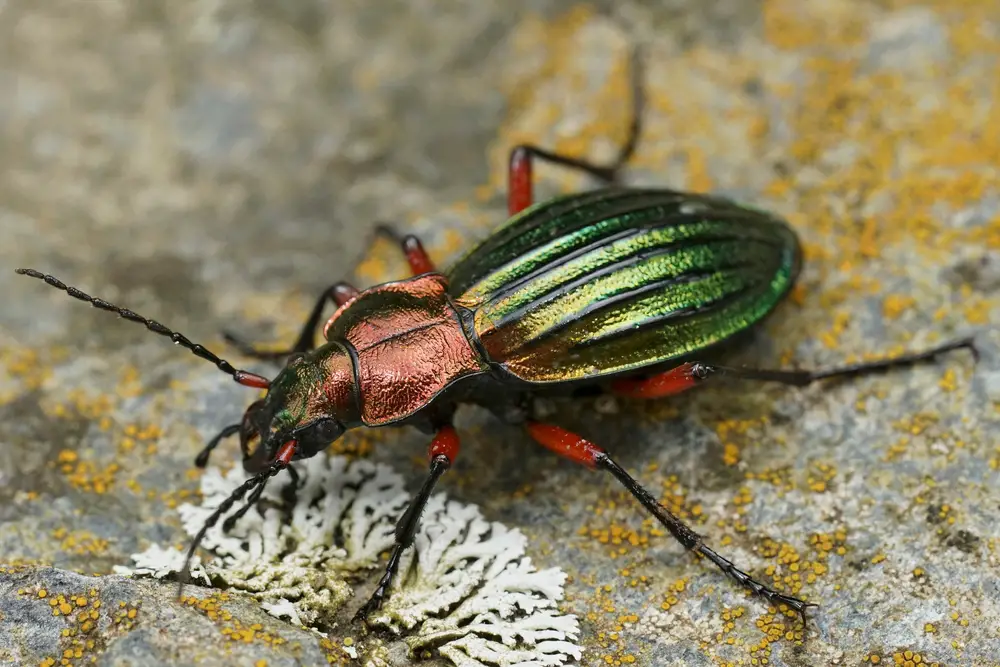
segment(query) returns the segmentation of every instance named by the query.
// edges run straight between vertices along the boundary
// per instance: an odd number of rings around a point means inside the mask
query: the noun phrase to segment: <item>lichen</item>
[[[536,570],[525,553],[527,540],[521,532],[485,520],[477,508],[435,495],[429,501],[412,549],[406,551],[388,601],[368,622],[405,639],[415,656],[435,651],[460,667],[557,667],[580,657],[578,619],[558,611],[566,575],[559,569]],[[197,561],[191,570],[194,579],[243,591],[257,598],[268,613],[296,624],[325,630],[334,624],[336,616],[352,593],[347,581],[360,572],[381,566],[380,555],[393,544],[394,523],[409,501],[401,477],[384,466],[337,456],[319,456],[296,465],[302,479],[289,508],[290,477],[278,477],[265,491],[258,507],[244,516],[226,533],[221,522],[208,531],[202,546],[214,555],[204,563]],[[201,478],[202,505],[181,505],[178,509],[186,531],[193,536],[212,512],[246,476],[238,470],[223,473],[211,467]],[[116,572],[161,578],[174,576],[183,566],[184,552],[155,545],[133,557],[133,568],[117,567]]]
[[[108,640],[107,634],[101,632],[102,602],[97,589],[91,589],[85,593],[60,593],[43,588],[18,590],[19,595],[32,598],[48,604],[54,617],[62,617],[65,622],[59,633],[60,637],[58,651],[58,656],[46,656],[38,663],[44,666],[92,664],[96,663],[97,657],[104,649]],[[128,610],[130,620],[134,620],[138,613],[138,606]]]

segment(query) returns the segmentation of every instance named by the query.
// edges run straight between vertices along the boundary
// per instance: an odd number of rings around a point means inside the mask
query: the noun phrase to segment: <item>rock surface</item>
[[[506,150],[522,140],[596,158],[611,156],[628,123],[628,44],[643,43],[648,101],[642,140],[626,181],[728,193],[785,214],[803,236],[808,258],[801,286],[736,362],[814,367],[978,332],[980,363],[961,353],[911,371],[805,389],[719,383],[664,403],[559,402],[553,419],[604,444],[724,553],[766,579],[819,603],[808,630],[750,598],[663,536],[611,482],[551,457],[477,409],[460,414],[464,454],[442,488],[531,537],[530,555],[539,567],[561,566],[572,575],[565,609],[581,615],[586,665],[861,664],[1000,665],[1000,361],[995,323],[1000,314],[1000,124],[990,121],[1000,100],[1000,6],[995,2],[802,0],[617,2],[611,15],[569,2],[253,2],[186,0],[165,3],[0,1],[0,288],[5,297],[0,321],[0,560],[0,664],[285,665],[348,661],[343,639],[362,640],[360,628],[344,623],[328,641],[269,617],[247,599],[201,591],[202,603],[178,604],[172,585],[108,575],[141,548],[183,539],[175,508],[198,489],[191,462],[205,438],[238,418],[251,396],[219,373],[147,332],[13,274],[14,266],[33,266],[167,324],[243,366],[270,373],[227,350],[218,335],[222,326],[259,340],[288,341],[321,289],[345,277],[365,285],[404,274],[394,249],[367,241],[376,221],[392,220],[422,236],[433,257],[444,264],[502,220]],[[423,472],[423,436],[403,430],[350,435],[336,449],[390,463],[416,485]],[[587,179],[542,167],[539,194],[592,186]],[[410,664],[402,644],[389,642],[381,653],[389,664]],[[215,460],[239,459],[231,441]]]

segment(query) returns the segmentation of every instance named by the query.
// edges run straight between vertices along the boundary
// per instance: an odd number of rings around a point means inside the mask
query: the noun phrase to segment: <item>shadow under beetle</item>
[[[641,73],[633,68],[633,116],[627,140],[613,164],[598,165],[525,144],[512,149],[509,162],[508,221],[446,272],[438,272],[417,238],[379,229],[399,241],[414,277],[361,291],[341,281],[320,296],[294,345],[284,352],[262,352],[228,334],[226,338],[248,357],[288,359],[274,381],[236,368],[200,345],[154,321],[84,293],[34,269],[17,269],[94,306],[141,324],[211,362],[244,386],[268,389],[266,396],[250,405],[240,423],[228,426],[207,444],[195,461],[202,468],[221,439],[239,434],[245,470],[253,474],[218,507],[192,541],[180,581],[186,580],[189,561],[206,532],[246,496],[246,503],[222,525],[227,529],[256,503],[269,479],[297,460],[317,455],[350,428],[412,425],[434,434],[429,447],[429,473],[397,524],[394,543],[383,578],[355,618],[377,611],[387,594],[404,550],[411,545],[423,509],[436,484],[457,458],[461,444],[450,420],[460,402],[481,404],[509,422],[522,423],[533,440],[566,458],[615,477],[685,548],[704,556],[740,585],[779,607],[785,604],[803,616],[811,603],[774,591],[710,548],[599,446],[567,430],[533,418],[531,396],[597,385],[627,397],[660,398],[681,392],[713,378],[737,378],[804,386],[826,378],[858,376],[932,360],[938,354],[960,348],[975,350],[971,337],[896,358],[817,371],[734,368],[711,363],[720,348],[763,320],[789,292],[799,272],[802,252],[794,231],[779,217],[720,198],[663,189],[631,189],[615,185],[620,170],[633,153],[640,133],[642,102]],[[533,204],[532,161],[537,159],[585,172],[609,184],[605,188]],[[323,328],[325,343],[315,346],[315,331],[328,300],[338,307]]]

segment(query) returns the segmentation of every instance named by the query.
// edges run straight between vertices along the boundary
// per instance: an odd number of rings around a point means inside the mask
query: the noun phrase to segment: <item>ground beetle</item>
[[[633,69],[633,115],[629,135],[613,164],[601,166],[525,144],[512,149],[509,164],[508,221],[446,272],[438,272],[415,236],[400,237],[384,226],[380,231],[398,239],[414,277],[360,291],[341,281],[322,293],[291,350],[264,353],[228,334],[226,338],[247,356],[288,359],[274,381],[239,369],[160,323],[86,294],[34,269],[17,269],[96,307],[139,323],[208,360],[244,386],[268,389],[266,397],[250,405],[241,422],[227,427],[207,444],[195,461],[202,468],[221,439],[239,433],[245,470],[254,474],[217,508],[190,545],[188,562],[207,530],[249,493],[246,504],[223,525],[230,526],[257,502],[268,480],[297,460],[317,455],[350,428],[414,425],[432,434],[428,476],[398,522],[388,565],[371,598],[356,614],[360,619],[381,606],[433,488],[459,454],[459,440],[450,420],[460,402],[483,405],[508,422],[522,423],[535,441],[572,461],[612,474],[686,549],[703,555],[739,584],[779,607],[782,603],[802,614],[812,604],[772,590],[717,553],[597,445],[577,435],[534,418],[531,397],[597,386],[628,397],[659,398],[681,392],[717,376],[804,386],[825,378],[858,376],[931,360],[938,354],[960,348],[976,351],[970,338],[900,357],[820,371],[732,368],[711,363],[723,345],[733,341],[767,316],[790,291],[801,267],[801,245],[788,223],[774,215],[721,198],[662,189],[633,189],[616,186],[619,171],[634,151],[640,131],[642,96],[638,66]],[[536,159],[579,170],[606,182],[609,187],[533,204],[532,160]],[[325,343],[316,348],[315,331],[328,300],[338,307],[323,328]]]

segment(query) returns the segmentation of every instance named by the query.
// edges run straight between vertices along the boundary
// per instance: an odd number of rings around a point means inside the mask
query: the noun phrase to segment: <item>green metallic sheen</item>
[[[472,326],[490,360],[522,380],[537,384],[599,379],[680,360],[725,341],[755,325],[774,309],[793,285],[802,259],[798,238],[783,219],[721,198],[672,191],[609,188],[557,198],[535,205],[517,214],[448,271],[451,298],[472,313]]]

